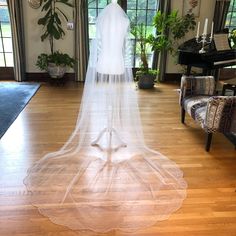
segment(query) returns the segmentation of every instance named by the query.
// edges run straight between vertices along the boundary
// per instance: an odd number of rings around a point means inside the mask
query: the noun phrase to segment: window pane
[[[98,0],[98,7],[100,8],[104,8],[107,4],[107,0]]]
[[[231,13],[228,13],[227,16],[226,20],[226,24],[224,25],[229,26],[230,25]]]
[[[148,10],[147,13],[147,25],[152,25],[153,23],[153,18],[156,13],[156,11],[154,11]]]
[[[1,25],[3,37],[11,37],[11,28],[10,23],[1,23]]]
[[[13,53],[5,53],[6,61],[6,66],[11,67],[15,66],[14,65],[13,60]]]
[[[138,9],[146,9],[147,7],[147,0],[138,0]]]
[[[229,28],[229,31],[231,31],[236,28],[236,0],[231,0],[230,2],[230,6],[228,11],[226,20],[225,25],[225,27]]]
[[[0,40],[0,52],[3,52],[3,47],[1,37]]]
[[[151,67],[153,56],[152,54],[148,54],[147,57],[148,61],[148,65],[150,65],[150,67]]]
[[[147,26],[146,29],[146,34],[149,35],[153,33],[155,33],[155,28],[152,26]]]
[[[149,45],[147,45],[146,49],[146,53],[149,54],[151,54],[152,50],[152,47]]]
[[[3,53],[0,53],[0,67],[5,67],[4,57]]]
[[[98,8],[98,14],[104,9],[102,8]]]
[[[96,9],[89,9],[88,11],[88,15],[89,23],[95,23],[96,19]]]
[[[3,38],[4,50],[6,52],[12,52],[12,39],[10,38]]]
[[[131,46],[131,51],[134,52],[135,50],[135,40],[133,39],[131,39],[131,44],[130,42]]]
[[[96,34],[96,27],[93,23],[93,25],[89,25],[89,38],[92,39],[90,38],[95,38]]]
[[[129,18],[132,23],[136,22],[136,10],[127,10],[127,14]]]
[[[235,13],[232,17],[230,25],[232,26],[236,25],[236,11]]]
[[[148,9],[152,9],[156,10],[157,8],[157,4],[158,0],[148,0]]]
[[[230,4],[229,11],[235,11],[236,9],[236,4],[235,0],[231,0]]]
[[[127,3],[127,9],[136,9],[136,0],[128,0]]]
[[[141,40],[137,39],[136,48],[136,54],[140,54],[141,52],[140,41]]]
[[[0,21],[3,22],[9,22],[10,20],[9,21],[9,16],[8,7],[6,6],[0,6]]]
[[[146,22],[146,10],[138,10],[137,13],[137,22],[138,24],[143,23],[145,24]]]
[[[135,67],[137,68],[141,66],[141,62],[140,55],[136,55],[135,58]]]
[[[88,0],[88,8],[96,8],[96,1],[98,0]]]

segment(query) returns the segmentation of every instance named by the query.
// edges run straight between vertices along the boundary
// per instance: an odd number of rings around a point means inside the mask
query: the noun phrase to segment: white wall
[[[202,32],[205,18],[209,18],[208,33],[210,33],[211,28],[210,26],[214,15],[214,11],[215,5],[216,0],[201,0],[200,5],[200,13],[199,17],[196,18],[196,22],[200,21],[201,23],[200,32]],[[176,65],[176,58],[173,58],[173,56],[169,54],[168,53],[167,62],[166,73],[180,73],[182,72],[182,68],[178,65]],[[189,0],[172,0],[171,5],[172,3],[172,10],[178,10],[180,15],[182,15],[183,6],[183,2]],[[191,32],[182,40],[185,41],[196,36],[196,31],[193,32]]]
[[[40,53],[50,53],[50,48],[48,40],[42,42],[40,37],[43,31],[41,26],[37,24],[38,19],[42,16],[40,9],[33,9],[28,5],[28,0],[23,0],[24,12],[24,21],[25,35],[26,57],[26,72],[38,72],[40,71],[35,65],[37,57]],[[66,34],[63,40],[55,41],[55,49],[69,54],[70,56],[74,56],[74,31],[68,30],[66,28],[66,22],[64,22],[63,28]],[[72,20],[73,16],[72,8],[66,6],[65,11],[67,16],[69,20]]]

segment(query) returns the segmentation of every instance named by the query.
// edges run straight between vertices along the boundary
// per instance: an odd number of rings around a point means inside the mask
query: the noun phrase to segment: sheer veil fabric
[[[31,203],[39,209],[40,213],[50,218],[52,222],[69,227],[74,230],[92,230],[96,232],[106,232],[114,229],[118,229],[129,232],[154,224],[169,217],[171,213],[180,208],[186,196],[187,184],[183,178],[183,174],[176,164],[160,153],[149,149],[144,142],[136,93],[133,81],[131,66],[131,47],[129,43],[129,20],[124,12],[114,0],[98,16],[96,24],[97,29],[96,37],[91,44],[90,57],[79,115],[75,129],[66,143],[60,150],[46,155],[30,168],[24,182],[30,192]]]

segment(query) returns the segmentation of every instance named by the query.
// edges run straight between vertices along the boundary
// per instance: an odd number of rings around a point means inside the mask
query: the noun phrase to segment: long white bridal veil
[[[54,223],[66,226],[74,230],[92,230],[98,232],[106,232],[116,228],[128,232],[152,225],[157,222],[168,218],[170,214],[180,208],[185,197],[187,184],[183,178],[183,173],[174,162],[161,154],[146,147],[144,142],[136,93],[133,81],[131,66],[131,56],[129,42],[129,21],[125,13],[114,0],[98,16],[96,24],[97,30],[96,37],[91,43],[90,57],[79,115],[75,129],[66,143],[60,150],[46,155],[30,168],[24,182],[31,193],[30,198],[33,205],[37,207],[41,214],[45,215]]]

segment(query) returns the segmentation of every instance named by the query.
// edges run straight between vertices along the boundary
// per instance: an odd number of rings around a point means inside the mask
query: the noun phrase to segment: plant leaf
[[[55,18],[58,25],[61,25],[61,20],[59,18],[57,13],[55,13]]]
[[[47,11],[51,5],[51,4],[53,0],[46,0],[49,2],[46,2],[42,8],[41,12],[42,11]]]
[[[64,12],[62,12],[57,6],[56,8],[57,10],[61,12],[61,13],[64,17],[66,20],[67,22],[68,20],[68,19]]]
[[[38,22],[39,25],[46,25],[46,23],[48,19],[46,16],[44,17],[39,19]]]

